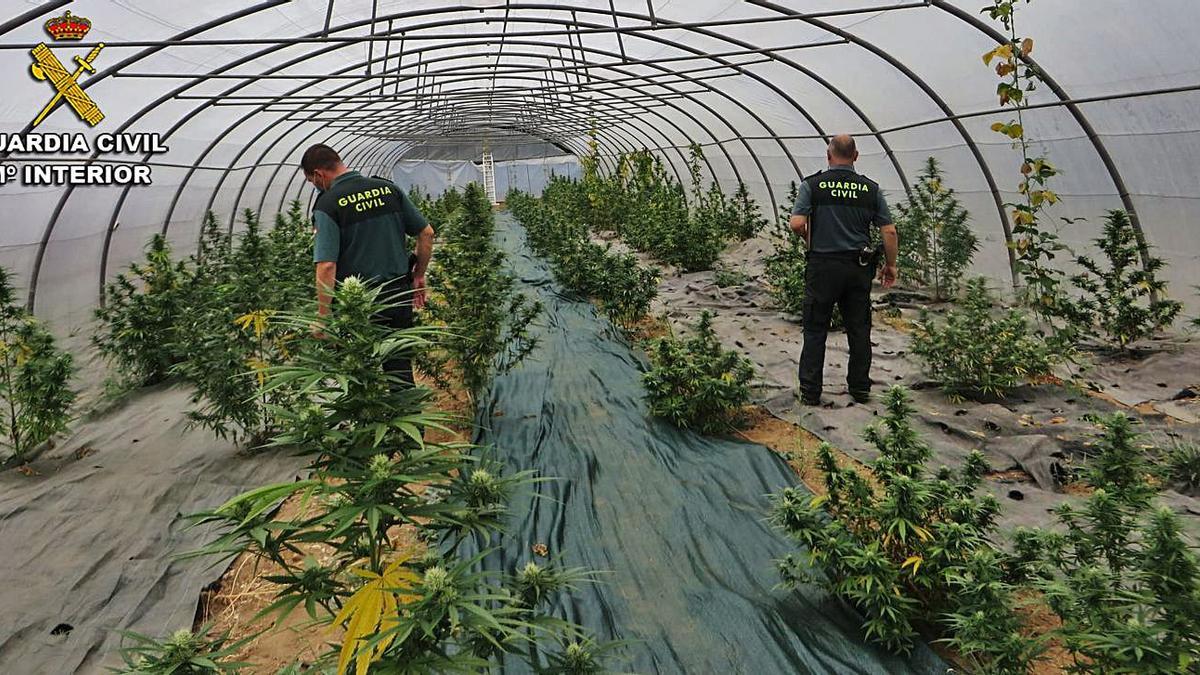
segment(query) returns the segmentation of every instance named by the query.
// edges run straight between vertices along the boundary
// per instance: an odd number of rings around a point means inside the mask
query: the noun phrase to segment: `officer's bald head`
[[[851,135],[843,134],[832,138],[829,144],[827,153],[830,164],[852,164],[857,161],[859,154],[857,150],[855,141]]]

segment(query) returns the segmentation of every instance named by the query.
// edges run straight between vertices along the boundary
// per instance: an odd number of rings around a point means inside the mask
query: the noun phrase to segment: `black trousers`
[[[850,394],[868,394],[871,388],[870,371],[872,357],[871,344],[871,306],[870,293],[874,272],[872,267],[858,265],[858,253],[845,254],[809,254],[806,271],[806,293],[803,306],[804,343],[799,365],[799,377],[801,394],[805,399],[814,400],[820,397],[823,389],[823,376],[827,338],[834,307],[840,308],[849,344],[849,358],[847,382]]]
[[[385,283],[381,298],[389,298],[391,302],[400,302],[377,314],[373,318],[376,322],[385,325],[394,330],[406,329],[413,326],[413,308],[408,292],[412,288],[407,276]],[[411,387],[414,383],[414,378],[412,360],[407,356],[396,356],[386,360],[383,365],[385,372],[396,375],[405,383]]]

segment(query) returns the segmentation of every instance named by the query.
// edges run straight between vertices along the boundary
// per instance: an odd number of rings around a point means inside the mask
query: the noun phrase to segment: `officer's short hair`
[[[336,169],[342,162],[339,154],[330,146],[322,144],[316,144],[306,150],[301,161],[301,169],[307,175],[318,169],[331,170]]]
[[[829,147],[831,153],[837,157],[849,159],[854,157],[855,153],[857,152],[855,139],[852,136],[847,135],[843,136],[836,136],[831,139]]]

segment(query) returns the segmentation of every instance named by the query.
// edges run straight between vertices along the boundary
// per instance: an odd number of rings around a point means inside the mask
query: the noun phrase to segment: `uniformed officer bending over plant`
[[[790,222],[791,229],[806,241],[808,250],[803,311],[804,343],[799,366],[800,396],[805,405],[821,405],[826,341],[834,307],[840,308],[849,344],[848,389],[855,402],[864,403],[870,401],[871,329],[871,309],[870,292],[875,269],[878,264],[878,253],[871,245],[871,227],[880,227],[887,262],[879,275],[884,288],[892,287],[897,279],[898,235],[887,204],[878,184],[856,172],[854,166],[859,156],[854,139],[847,134],[832,138],[827,153],[830,168],[804,180],[800,186]]]
[[[337,281],[353,276],[385,287],[385,297],[398,296],[403,299],[383,312],[378,319],[395,329],[412,327],[414,309],[422,309],[426,299],[425,273],[432,254],[434,230],[404,192],[391,182],[376,178],[368,178],[347,168],[336,151],[327,145],[319,144],[306,149],[300,164],[307,180],[321,192],[314,206],[313,219],[316,230],[314,253],[319,314],[324,317],[330,310],[331,293]],[[397,358],[385,363],[385,369],[411,384],[413,380],[411,359]],[[405,235],[417,237],[417,251],[411,267]],[[314,331],[320,337],[320,327]]]

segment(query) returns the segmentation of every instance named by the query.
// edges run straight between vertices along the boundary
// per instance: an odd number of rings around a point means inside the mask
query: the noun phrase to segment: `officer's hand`
[[[426,283],[425,276],[414,276],[412,280],[412,299],[413,307],[416,311],[422,309],[426,303]]]
[[[880,272],[879,279],[884,288],[891,288],[896,282],[898,278],[898,267],[894,265],[885,265]]]

